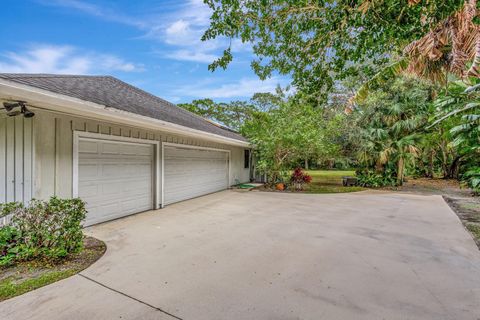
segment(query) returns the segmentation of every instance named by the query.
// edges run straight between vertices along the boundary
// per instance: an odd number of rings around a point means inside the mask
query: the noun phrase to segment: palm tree
[[[438,82],[446,82],[448,73],[452,73],[462,78],[469,77],[480,77],[480,27],[474,22],[478,15],[477,4],[477,0],[466,0],[462,8],[432,28],[431,31],[421,38],[409,44],[404,48],[403,53],[409,60],[408,71],[420,76],[428,78]],[[466,68],[469,61],[473,62],[470,68]],[[416,5],[416,3],[411,3],[411,5]]]
[[[428,120],[428,112],[431,105],[431,86],[426,82],[410,77],[402,77],[394,81],[388,83],[372,92],[360,107],[359,125],[362,129],[360,135],[359,160],[368,166],[375,167],[377,172],[383,172],[386,165],[395,166],[397,184],[402,185],[404,178],[406,165],[419,155],[420,130],[424,127]]]
[[[476,192],[480,192],[480,154],[480,83],[469,87],[463,81],[456,81],[450,83],[449,87],[440,95],[435,104],[437,111],[436,119],[430,127],[438,128],[441,123],[453,120],[456,124],[450,131],[454,138],[450,145],[458,150],[458,155],[454,163],[455,165],[452,171],[458,171],[461,161],[464,171],[464,178]]]

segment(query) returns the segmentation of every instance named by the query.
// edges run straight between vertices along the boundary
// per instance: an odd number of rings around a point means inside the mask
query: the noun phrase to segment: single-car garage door
[[[142,144],[92,139],[84,139],[80,138],[78,144],[78,196],[86,202],[88,211],[85,226],[152,209],[154,201],[153,183],[154,179],[154,146],[149,144]]]
[[[229,152],[218,150],[189,148],[178,146],[165,145],[163,158],[164,160],[164,205],[196,197],[228,188],[229,162]]]

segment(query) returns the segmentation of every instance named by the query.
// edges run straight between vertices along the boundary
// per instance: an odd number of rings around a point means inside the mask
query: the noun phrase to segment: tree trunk
[[[458,177],[459,168],[462,156],[456,156],[449,168],[447,178],[453,179],[457,179]]]
[[[378,159],[375,164],[375,169],[376,173],[382,173],[384,170],[384,166]]]
[[[333,169],[335,164],[335,160],[334,159],[330,159],[328,162],[329,165],[328,166],[329,169]]]
[[[448,174],[448,155],[447,144],[445,140],[442,140],[442,141],[440,145],[441,154],[442,164],[443,178],[447,178]],[[443,129],[441,129],[441,133],[443,134]]]
[[[429,159],[428,176],[429,178],[433,178],[434,176],[434,150],[431,150],[429,155]]]
[[[397,164],[397,185],[399,186],[403,185],[404,167],[404,161],[403,157],[400,157]]]
[[[305,166],[304,164],[305,170],[309,170],[308,161],[308,159],[305,159]]]

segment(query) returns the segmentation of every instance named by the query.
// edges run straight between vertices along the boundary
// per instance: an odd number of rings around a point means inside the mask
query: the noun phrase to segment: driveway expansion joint
[[[124,296],[130,299],[145,305],[157,311],[179,320],[183,320],[183,319],[164,310],[160,308],[150,304],[146,302],[131,296],[125,293],[110,287],[81,273],[79,273],[76,275],[83,277],[83,278],[103,287],[109,290]]]

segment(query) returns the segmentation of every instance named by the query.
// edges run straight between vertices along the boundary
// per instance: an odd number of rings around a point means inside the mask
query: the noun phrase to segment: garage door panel
[[[90,214],[90,209],[95,207],[108,206],[112,204],[118,204],[135,201],[140,208],[148,207],[146,208],[151,210],[151,205],[149,202],[150,196],[143,194],[136,194],[135,197],[131,197],[127,199],[121,200],[114,194],[106,194],[106,193],[99,196],[91,196],[86,200],[88,209]],[[121,212],[119,212],[119,216],[122,216]]]
[[[102,140],[80,140],[78,149],[79,153],[78,167],[78,194],[87,204],[88,213],[85,225],[97,223],[143,211],[153,209],[153,186],[154,158],[153,145],[128,143]]]
[[[79,168],[78,172],[79,176],[79,181],[80,181],[97,177],[99,172],[98,171],[98,165],[91,163],[93,164],[89,164],[81,163],[83,164],[79,164]]]
[[[93,184],[79,184],[79,192],[78,196],[83,199],[88,198],[86,197],[90,198],[94,197],[99,193],[98,186],[99,185]]]
[[[79,145],[79,153],[84,154],[97,154],[98,152],[98,148],[99,146],[97,142],[93,141],[83,141],[83,143]]]
[[[166,146],[164,149],[164,204],[168,204],[192,198],[219,191],[228,188],[228,153],[224,151],[209,150],[201,149]]]
[[[148,145],[137,145],[122,143],[113,144],[109,143],[103,143],[101,150],[102,154],[109,155],[124,155],[141,156],[145,156],[149,157],[151,153],[151,147]]]
[[[108,178],[113,177],[121,178],[126,177],[124,178],[135,176],[140,177],[151,176],[151,164],[145,163],[132,163],[130,164],[109,164],[101,165],[101,178]]]

